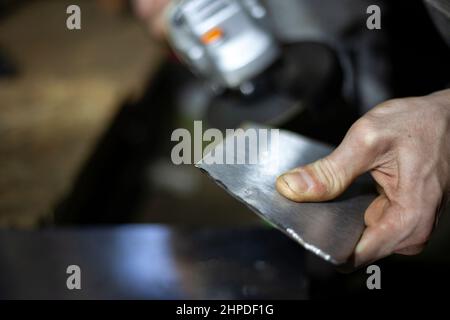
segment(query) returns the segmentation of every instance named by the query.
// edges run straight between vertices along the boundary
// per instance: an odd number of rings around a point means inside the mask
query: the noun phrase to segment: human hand
[[[147,24],[149,30],[156,38],[160,39],[164,37],[166,33],[166,27],[164,19],[164,11],[170,2],[170,0],[133,0],[133,6],[137,15]]]
[[[378,185],[380,194],[365,212],[365,220],[366,228],[355,250],[355,266],[364,265],[394,253],[412,255],[420,253],[426,244],[443,208],[446,203],[450,189],[450,90],[445,90],[428,96],[387,101],[370,111],[353,125],[340,145],[331,155],[306,166],[297,168],[279,177],[276,183],[278,191],[287,198],[299,202],[311,202],[331,200],[340,195],[357,177],[369,171]]]

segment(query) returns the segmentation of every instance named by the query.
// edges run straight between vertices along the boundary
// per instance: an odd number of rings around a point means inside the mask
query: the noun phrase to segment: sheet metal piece
[[[336,265],[345,264],[351,256],[364,228],[364,214],[365,210],[374,198],[374,194],[367,193],[367,180],[357,182],[348,192],[333,202],[319,203],[296,203],[285,198],[276,191],[275,182],[277,177],[288,170],[314,161],[328,154],[332,151],[330,147],[298,135],[285,131],[280,131],[276,144],[274,139],[269,139],[266,149],[261,147],[258,151],[259,160],[256,164],[235,164],[240,153],[244,152],[248,155],[250,144],[246,143],[244,148],[235,148],[235,143],[229,143],[230,139],[234,142],[241,132],[228,137],[200,161],[196,166],[208,174],[232,195],[244,203],[260,216],[285,233],[310,251],[324,259]],[[234,164],[210,164],[214,156],[221,153],[227,154],[234,147]]]

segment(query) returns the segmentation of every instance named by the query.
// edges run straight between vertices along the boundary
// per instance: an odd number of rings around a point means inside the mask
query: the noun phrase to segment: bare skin
[[[282,195],[296,202],[311,202],[331,200],[340,195],[352,182],[355,178],[366,172],[370,172],[379,187],[380,194],[369,207],[365,213],[366,228],[355,250],[355,265],[364,265],[394,253],[412,255],[420,253],[426,244],[444,206],[450,191],[450,90],[445,90],[428,96],[387,101],[370,111],[353,125],[340,145],[331,155],[306,166],[297,168],[279,177],[276,183],[277,189]]]
[[[159,39],[163,39],[166,32],[166,29],[164,21],[164,12],[167,6],[170,2],[170,0],[133,0],[133,6],[136,13],[139,18],[146,22],[148,29],[152,35]]]
[[[450,90],[445,90],[428,96],[387,101],[373,109],[354,124],[339,147],[327,157],[304,167],[294,169],[278,178],[276,184],[278,191],[287,198],[298,202],[325,201],[333,199],[345,191],[355,178],[366,172],[370,172],[377,183],[380,194],[367,210],[365,214],[366,229],[355,251],[355,265],[363,265],[395,253],[410,255],[419,254],[426,244],[445,204],[450,191]],[[163,12],[171,0],[133,0],[138,15],[147,22],[150,31],[161,39],[164,35]]]

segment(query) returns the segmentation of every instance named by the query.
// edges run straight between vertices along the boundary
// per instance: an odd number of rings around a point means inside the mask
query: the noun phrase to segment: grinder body
[[[200,76],[213,86],[230,89],[237,89],[266,70],[280,55],[280,48],[273,34],[271,33],[265,7],[257,0],[183,0],[174,2],[169,9],[167,15],[169,40],[176,53],[185,63],[189,65],[194,73]]]

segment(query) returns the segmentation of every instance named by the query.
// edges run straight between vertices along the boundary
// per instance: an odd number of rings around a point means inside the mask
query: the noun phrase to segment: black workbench
[[[236,230],[224,229],[191,230],[147,225],[77,229],[49,229],[33,231],[0,231],[0,298],[5,299],[202,299],[233,299],[248,298],[255,299],[278,298],[298,299],[307,297],[308,283],[304,271],[305,250],[279,232],[269,228]],[[69,265],[78,265],[81,270],[81,290],[69,290],[65,284],[70,275],[65,272]]]

